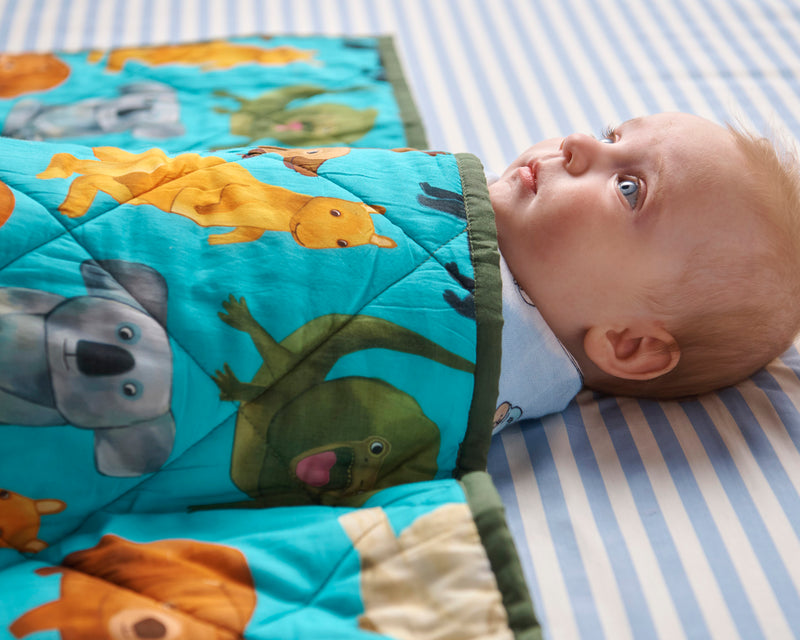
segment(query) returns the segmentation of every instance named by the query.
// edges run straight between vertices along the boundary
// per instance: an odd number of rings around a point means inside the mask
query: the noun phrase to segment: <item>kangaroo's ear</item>
[[[380,205],[376,205],[366,204],[367,207],[373,209],[375,213],[384,214],[386,213],[386,209],[384,206]]]
[[[373,234],[370,239],[369,243],[377,246],[383,248],[394,248],[398,245],[389,237],[383,236],[377,234]]]
[[[39,499],[35,501],[35,508],[37,513],[45,515],[58,513],[64,510],[68,506],[63,501],[56,499]]]
[[[13,194],[9,188],[5,183],[0,182],[0,226],[2,226],[11,215],[15,206],[15,199]]]
[[[648,380],[656,378],[669,372],[677,365],[680,358],[680,350],[676,340],[665,328],[653,322],[644,322],[632,327],[616,328],[596,326],[589,329],[584,338],[584,349],[586,354],[593,363],[606,373],[620,378],[632,380]]]

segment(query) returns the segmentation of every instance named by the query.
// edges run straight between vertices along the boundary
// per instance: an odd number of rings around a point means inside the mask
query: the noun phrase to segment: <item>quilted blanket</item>
[[[391,37],[357,38],[311,36],[252,36],[191,43],[119,48],[106,51],[0,53],[0,136],[38,140],[71,141],[92,146],[110,145],[145,150],[153,146],[172,151],[201,150],[251,144],[291,146],[426,147],[425,134],[402,73]]]
[[[0,331],[0,425],[5,437],[0,474],[0,626],[16,638],[46,630],[63,638],[305,638],[322,625],[327,637],[480,638],[536,637],[538,629],[485,467],[497,391],[500,327],[500,287],[493,219],[481,166],[475,157],[402,149],[289,149],[270,146],[206,152],[139,150],[0,139]]]
[[[3,569],[0,617],[7,638],[115,639],[303,639],[313,637],[368,640],[376,637],[400,640],[533,640],[542,638],[510,546],[500,504],[486,473],[467,474],[463,481],[443,480],[399,486],[378,494],[362,509],[311,506],[185,514],[96,514],[77,532],[52,548]]]

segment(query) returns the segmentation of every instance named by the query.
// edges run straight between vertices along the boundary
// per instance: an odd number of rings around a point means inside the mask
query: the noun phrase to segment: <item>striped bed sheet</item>
[[[780,639],[800,636],[800,356],[795,346],[761,373],[735,388],[686,402],[657,402],[610,398],[584,392],[561,414],[513,425],[496,437],[490,453],[490,469],[503,498],[546,638],[553,640],[651,638]],[[668,110],[689,111],[719,122],[734,121],[761,131],[776,130],[795,140],[800,136],[800,2],[793,0],[491,0],[0,0],[0,52],[68,50],[197,40],[235,35],[268,34],[392,35],[433,148],[476,153],[489,171],[498,173],[531,142],[576,131],[593,132],[637,115]]]

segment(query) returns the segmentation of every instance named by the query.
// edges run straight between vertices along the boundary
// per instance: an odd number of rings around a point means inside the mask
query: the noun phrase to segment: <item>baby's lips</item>
[[[530,166],[526,165],[519,168],[518,171],[520,178],[525,186],[535,195],[537,191],[536,169],[537,167],[535,162],[534,164]]]

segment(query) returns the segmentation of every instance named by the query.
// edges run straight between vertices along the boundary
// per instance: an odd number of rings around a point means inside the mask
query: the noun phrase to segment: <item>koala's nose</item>
[[[132,369],[135,364],[134,358],[127,350],[115,345],[84,340],[79,340],[77,344],[76,357],[79,371],[88,376],[98,376],[119,375]]]

